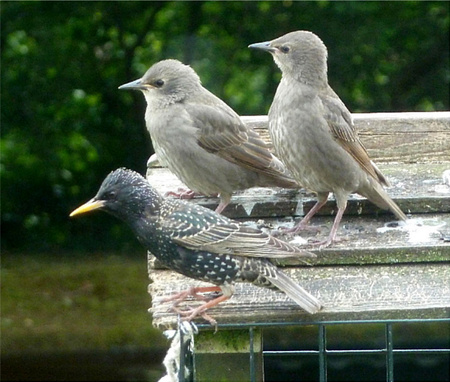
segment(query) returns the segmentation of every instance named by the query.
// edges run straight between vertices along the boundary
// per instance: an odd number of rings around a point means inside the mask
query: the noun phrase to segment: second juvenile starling
[[[269,152],[268,147],[255,130],[244,124],[237,113],[221,100],[202,86],[198,75],[192,68],[176,60],[171,59],[161,61],[151,66],[141,79],[123,85],[118,88],[140,90],[144,94],[147,104],[145,119],[155,152],[161,163],[166,166],[188,187],[195,192],[206,195],[220,195],[220,203],[215,211],[220,213],[229,203],[233,192],[253,187],[272,187],[299,188],[297,184],[287,172],[283,163]]]
[[[344,104],[329,85],[327,75],[327,49],[318,36],[308,31],[295,31],[271,41],[253,44],[248,47],[270,52],[282,72],[282,78],[269,111],[269,131],[277,154],[297,181],[306,188],[317,193],[318,201],[298,225],[293,229],[293,233],[305,227],[313,215],[326,203],[329,193],[333,192],[336,199],[338,210],[328,239],[320,244],[328,247],[336,238],[337,230],[347,205],[348,195],[355,192],[365,197],[382,209],[390,209],[400,220],[406,220],[406,216],[382,187],[389,185],[388,181],[371,160],[355,129],[351,114]]]
[[[189,295],[203,299],[198,293],[217,291],[222,291],[222,295],[204,303],[197,308],[180,312],[188,321],[199,315],[215,324],[214,320],[205,313],[206,310],[231,297],[234,291],[233,284],[237,282],[248,282],[260,287],[270,288],[284,293],[310,314],[320,311],[321,305],[319,301],[271,263],[270,259],[293,257],[314,257],[315,255],[277,239],[257,229],[240,224],[204,207],[178,199],[164,198],[139,174],[133,171],[121,168],[110,173],[105,179],[95,197],[71,213],[72,216],[98,209],[108,212],[127,223],[137,236],[140,242],[168,268],[191,278],[212,283],[216,287],[191,288],[168,299],[178,301]]]

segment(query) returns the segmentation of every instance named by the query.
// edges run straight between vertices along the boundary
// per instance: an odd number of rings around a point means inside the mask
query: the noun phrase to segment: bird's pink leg
[[[216,213],[221,214],[222,212],[226,207],[229,203],[220,202],[215,211]]]
[[[210,323],[213,326],[215,326],[217,331],[217,324],[216,320],[207,314],[206,311],[222,302],[227,300],[232,296],[232,292],[213,298],[201,295],[198,293],[219,292],[223,292],[221,288],[217,286],[213,286],[209,287],[191,287],[186,290],[161,300],[163,302],[175,301],[171,308],[175,312],[181,315],[185,321],[192,321],[195,317],[200,316]],[[199,300],[205,301],[203,304],[196,308],[189,308],[185,310],[179,309],[177,306],[189,296],[191,296]]]
[[[216,213],[221,214],[222,212],[227,206],[230,202],[231,198],[231,195],[225,194],[221,193],[223,194],[220,194],[220,202],[215,211]]]
[[[329,235],[327,239],[323,241],[315,242],[312,244],[315,245],[320,246],[320,248],[324,248],[330,246],[333,242],[340,241],[337,237],[337,232],[345,210],[345,208],[340,208],[337,213],[332,227]]]
[[[226,295],[222,295],[208,302],[203,303],[203,304],[196,308],[192,308],[182,311],[177,309],[177,313],[183,316],[183,321],[190,321],[199,315],[209,322],[213,326],[215,326],[217,331],[217,321],[213,318],[205,313],[205,311],[215,306],[224,301],[228,300],[232,296]]]
[[[217,286],[212,286],[210,287],[191,287],[185,290],[168,297],[161,299],[161,302],[166,302],[175,301],[174,306],[178,305],[182,302],[186,300],[187,297],[191,296],[198,300],[202,300],[205,301],[211,299],[206,296],[202,295],[198,293],[220,292],[221,288]]]
[[[323,206],[327,201],[326,197],[325,200],[321,201],[317,201],[315,205],[313,207],[304,217],[297,225],[292,228],[283,230],[283,233],[291,233],[295,234],[303,230],[319,230],[317,229],[319,228],[307,226],[310,220]]]

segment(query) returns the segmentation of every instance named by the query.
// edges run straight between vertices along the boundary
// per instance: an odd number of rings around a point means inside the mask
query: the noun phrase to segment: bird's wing
[[[330,129],[332,135],[337,142],[358,162],[362,169],[376,179],[382,184],[388,186],[389,182],[371,160],[366,149],[360,140],[357,134],[352,118],[351,114],[342,102],[337,96],[328,95],[326,96],[322,96],[321,99],[325,111],[324,116]]]
[[[227,218],[208,211],[202,210],[201,214],[192,213],[192,208],[190,211],[180,210],[175,210],[169,215],[165,216],[161,223],[162,228],[166,234],[170,235],[173,241],[177,244],[190,249],[196,250],[207,251],[220,254],[232,254],[241,256],[275,258],[299,257],[303,256],[308,257],[314,257],[315,255],[309,252],[301,250],[294,246],[277,239],[257,229],[242,225]]]
[[[225,104],[219,102],[210,105],[204,103],[200,104],[192,103],[185,105],[186,109],[190,116],[195,126],[199,127],[197,139],[200,146],[207,151],[215,154],[231,162],[247,168],[271,175],[280,176],[285,170],[284,165],[270,153],[266,144],[260,137],[256,131],[245,125],[237,114]]]

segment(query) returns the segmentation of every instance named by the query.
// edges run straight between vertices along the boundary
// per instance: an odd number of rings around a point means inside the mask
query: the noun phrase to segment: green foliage
[[[198,71],[204,85],[243,115],[265,114],[270,106],[280,75],[270,56],[247,49],[248,44],[271,39],[293,30],[304,29],[317,33],[329,48],[329,82],[353,112],[447,110],[449,106],[449,6],[447,2],[264,2],[2,2],[1,29],[1,123],[2,237],[4,247],[11,249],[58,250],[62,248],[113,249],[134,247],[137,242],[121,223],[105,217],[69,221],[68,213],[95,193],[101,181],[108,172],[120,166],[127,166],[143,173],[152,149],[143,120],[145,102],[141,94],[117,91],[117,86],[141,76],[150,65],[164,58],[176,58],[191,65]]]

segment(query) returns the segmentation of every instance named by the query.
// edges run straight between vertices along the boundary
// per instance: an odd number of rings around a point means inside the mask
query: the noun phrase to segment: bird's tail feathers
[[[403,211],[400,208],[391,198],[388,194],[378,182],[374,180],[371,185],[371,187],[367,187],[361,194],[375,204],[380,208],[391,211],[399,219],[405,221],[407,220],[407,218]]]
[[[373,161],[370,161],[377,176],[379,181],[382,185],[387,187],[391,187],[391,185],[389,181],[382,173]]]
[[[316,313],[320,310],[322,306],[318,299],[313,296],[304,289],[293,280],[280,270],[276,269],[275,273],[271,275],[266,277],[272,284],[282,291],[289,297],[293,300],[301,307],[309,313],[312,314]]]

